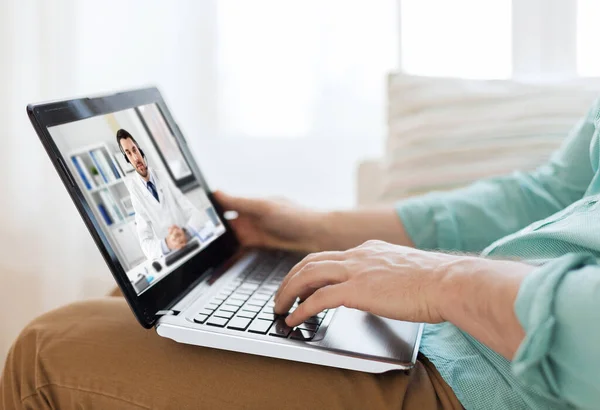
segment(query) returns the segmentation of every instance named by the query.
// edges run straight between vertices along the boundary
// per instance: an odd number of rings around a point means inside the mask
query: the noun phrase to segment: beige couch
[[[445,190],[464,185],[477,179],[508,173],[516,169],[531,169],[546,161],[576,123],[586,112],[591,104],[600,94],[600,79],[583,79],[557,84],[525,84],[512,81],[490,81],[420,77],[394,73],[388,77],[388,133],[384,157],[363,162],[359,166],[357,174],[357,204],[362,205],[381,203],[390,203],[402,198],[433,190]]]

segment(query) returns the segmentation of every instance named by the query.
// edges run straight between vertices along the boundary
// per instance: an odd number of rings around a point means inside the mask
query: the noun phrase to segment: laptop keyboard
[[[244,332],[305,341],[309,341],[313,339],[327,311],[322,312],[310,318],[300,325],[294,328],[287,326],[284,320],[287,315],[276,315],[273,310],[274,304],[273,297],[283,279],[295,264],[301,259],[298,255],[280,252],[276,253],[272,252],[261,255],[242,272],[239,276],[213,297],[193,319],[197,323]],[[297,302],[290,308],[290,313],[298,306]]]

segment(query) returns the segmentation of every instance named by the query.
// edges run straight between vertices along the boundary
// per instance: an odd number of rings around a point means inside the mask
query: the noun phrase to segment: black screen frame
[[[203,276],[213,271],[231,259],[242,248],[231,227],[223,215],[224,211],[211,192],[178,125],[173,118],[159,90],[155,87],[150,87],[107,95],[27,105],[27,113],[31,122],[52,162],[117,283],[124,295],[135,316],[143,327],[152,328],[158,319],[157,312],[168,309],[184,296],[189,288]],[[178,145],[191,168],[194,178],[207,195],[225,227],[226,231],[212,242],[207,247],[138,296],[108,239],[102,231],[100,222],[93,213],[73,175],[66,166],[66,159],[59,150],[48,130],[49,127],[134,108],[138,106],[156,103],[174,135]]]

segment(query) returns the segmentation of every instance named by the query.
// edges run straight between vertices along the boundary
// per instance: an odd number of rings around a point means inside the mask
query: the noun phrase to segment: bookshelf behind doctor
[[[115,153],[110,150],[107,144],[95,144],[87,147],[83,147],[71,152],[69,156],[69,162],[73,172],[80,180],[83,192],[96,218],[106,227],[105,231],[108,235],[119,258],[124,264],[123,268],[127,271],[145,260],[145,256],[141,250],[137,236],[135,219],[129,192],[125,184],[126,175],[133,170],[131,166],[118,160],[120,153]]]

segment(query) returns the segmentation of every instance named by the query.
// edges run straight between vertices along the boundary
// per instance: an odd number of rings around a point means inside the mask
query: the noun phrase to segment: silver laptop
[[[293,329],[285,324],[284,317],[273,313],[273,297],[282,279],[304,255],[284,251],[242,248],[210,190],[178,126],[157,89],[149,88],[95,97],[28,105],[27,110],[29,117],[61,179],[66,187],[136,318],[144,328],[155,328],[158,335],[183,343],[315,364],[375,373],[413,367],[417,355],[423,325],[392,320],[343,307],[322,312]]]

